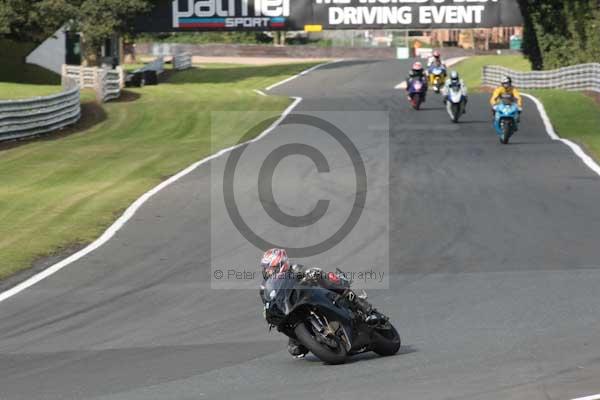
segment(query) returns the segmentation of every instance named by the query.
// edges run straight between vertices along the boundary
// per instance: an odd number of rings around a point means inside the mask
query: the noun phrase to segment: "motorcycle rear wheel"
[[[347,360],[348,354],[342,342],[338,340],[337,343],[337,348],[333,348],[325,344],[319,342],[316,337],[316,334],[311,327],[307,326],[308,324],[304,322],[300,322],[296,327],[294,331],[298,340],[316,356],[325,363],[334,365],[339,364],[344,364]]]
[[[385,329],[376,329],[374,333],[374,341],[372,349],[375,353],[381,356],[390,356],[396,354],[399,350],[401,346],[401,340],[400,336],[394,326],[388,322],[389,326]]]

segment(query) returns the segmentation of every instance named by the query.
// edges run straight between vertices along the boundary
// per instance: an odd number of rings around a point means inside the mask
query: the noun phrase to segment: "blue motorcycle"
[[[408,90],[407,88],[409,100],[412,106],[415,110],[419,110],[422,104],[425,100],[426,93],[428,88],[426,82],[423,80],[415,78],[408,81],[408,86]]]
[[[514,100],[513,96],[505,94],[501,97],[501,101],[494,107],[495,112],[494,125],[497,134],[501,143],[504,144],[508,144],[510,139],[518,129],[519,117],[520,112],[518,107]]]

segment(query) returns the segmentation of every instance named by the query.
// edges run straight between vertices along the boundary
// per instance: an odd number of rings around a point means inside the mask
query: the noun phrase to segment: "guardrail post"
[[[104,70],[102,69],[96,69],[94,75],[94,89],[96,94],[96,98],[99,103],[103,103],[104,101],[104,89],[103,85],[104,77]]]
[[[123,68],[120,66],[118,66],[117,69],[119,76],[119,86],[122,90],[125,86],[125,74]]]

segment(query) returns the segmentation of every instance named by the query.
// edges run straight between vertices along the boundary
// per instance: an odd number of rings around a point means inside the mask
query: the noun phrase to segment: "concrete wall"
[[[134,51],[136,56],[165,56],[187,52],[194,56],[217,57],[262,57],[273,58],[277,57],[290,58],[308,58],[323,59],[332,58],[355,59],[397,59],[397,49],[393,47],[360,48],[340,47],[334,47],[324,48],[307,45],[293,45],[281,47],[270,45],[247,45],[225,44],[207,44],[203,45],[185,44],[139,43],[132,47],[128,47],[126,51],[130,57]],[[473,54],[459,48],[443,48],[444,58],[457,57]]]
[[[38,65],[42,67],[60,74],[62,66],[65,62],[66,56],[66,35],[64,29],[61,28],[52,36],[47,39],[26,57],[26,62],[32,64]]]
[[[292,58],[315,58],[319,59],[328,58],[344,58],[385,59],[396,58],[396,49],[391,47],[373,48],[324,48],[309,46],[290,46],[278,47],[271,45],[252,45],[218,44],[197,45],[189,44],[167,44],[137,43],[135,49],[136,56],[156,56],[189,52],[194,56],[217,57],[266,57],[271,58],[275,57]]]

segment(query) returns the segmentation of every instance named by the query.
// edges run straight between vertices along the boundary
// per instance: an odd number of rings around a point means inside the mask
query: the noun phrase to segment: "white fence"
[[[174,56],[172,61],[174,70],[183,70],[188,69],[192,67],[192,57],[191,53],[185,53],[178,54]]]
[[[548,71],[542,71],[522,72],[514,71],[504,67],[496,66],[484,66],[483,71],[483,85],[488,86],[498,86],[502,78],[507,75],[511,77],[515,86],[525,89],[560,89],[576,91],[589,91],[600,92],[600,63],[591,63],[579,65]]]
[[[64,92],[50,96],[21,100],[0,101],[0,141],[23,138],[60,129],[77,122],[81,117],[80,92],[78,84],[67,78]]]
[[[83,67],[79,66],[63,65],[62,76],[67,77],[73,80],[78,84],[80,88],[93,88],[96,92],[97,99],[101,102],[105,102],[120,97],[121,90],[124,86],[124,72],[120,66],[113,70],[94,67]]]

